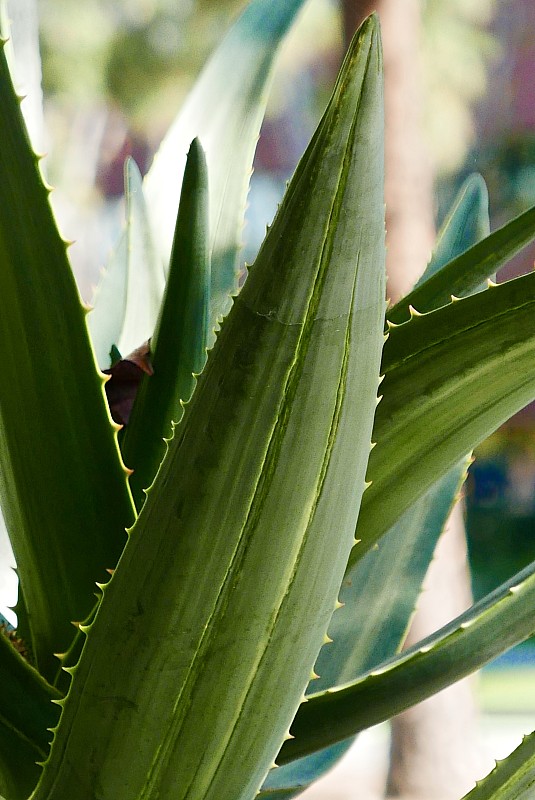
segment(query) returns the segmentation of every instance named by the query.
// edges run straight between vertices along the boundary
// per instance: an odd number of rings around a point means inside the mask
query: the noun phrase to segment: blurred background
[[[43,169],[55,190],[51,198],[64,236],[76,240],[70,252],[83,298],[89,300],[123,223],[123,162],[131,154],[144,174],[154,152],[206,58],[245,3],[241,0],[70,0],[8,0],[7,15],[13,22],[13,43],[24,54],[23,30],[40,36],[44,122],[36,111],[34,138],[47,154]],[[392,83],[390,108],[387,112],[387,168],[403,147],[410,155],[408,169],[420,196],[401,199],[404,210],[420,219],[426,231],[408,232],[408,255],[417,273],[424,268],[434,235],[463,180],[474,171],[482,172],[489,189],[492,230],[535,203],[535,4],[530,0],[405,0],[401,5],[412,29],[397,29],[389,0],[377,0],[385,33],[385,51],[406,33],[412,49],[403,64],[412,86]],[[288,180],[315,127],[331,91],[352,26],[375,4],[353,0],[309,0],[281,55],[256,156],[244,241],[244,260],[251,262]],[[479,598],[535,558],[535,410],[533,406],[518,415],[479,448],[465,491],[465,516],[473,596]],[[535,646],[529,641],[484,670],[475,691],[484,715],[477,724],[492,745],[494,756],[502,756],[518,743],[518,734],[535,728]],[[386,765],[387,736],[383,729],[368,736],[358,755],[364,773],[372,769],[369,792],[380,792]],[[369,796],[352,769],[342,766],[339,780],[312,790],[309,797],[337,799]],[[533,269],[535,248],[527,249],[509,266],[499,280]],[[396,96],[404,107],[407,142],[395,130]],[[401,251],[395,238],[397,221],[389,220],[389,259]],[[410,791],[395,784],[390,773],[389,788],[392,797]],[[395,191],[387,188],[387,212],[396,207]],[[366,745],[380,744],[381,757],[369,756]],[[40,67],[29,64],[30,55],[20,57],[34,76]],[[31,89],[23,81],[33,81],[21,71],[21,92]],[[5,588],[13,601],[14,581],[8,579]],[[424,797],[425,789],[410,788],[411,796]],[[27,103],[40,100],[36,86]]]

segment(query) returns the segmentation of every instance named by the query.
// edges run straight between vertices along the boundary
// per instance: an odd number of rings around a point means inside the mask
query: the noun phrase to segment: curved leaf
[[[308,694],[327,689],[352,680],[396,653],[403,641],[429,564],[437,542],[454,503],[461,483],[465,478],[468,463],[466,459],[441,479],[407,510],[396,524],[382,537],[380,542],[347,572],[338,597],[344,606],[333,614],[329,629],[330,644],[320,651],[314,670],[321,676],[309,684]],[[476,175],[470,179],[461,190],[438,236],[438,245],[424,275],[422,281],[472,243],[475,237],[488,233],[488,201],[484,181]],[[287,798],[301,791],[332,767],[351,745],[354,739],[350,739],[270,771],[259,796],[269,798]]]
[[[94,307],[88,317],[88,323],[99,366],[106,370],[110,364],[110,348],[115,344],[121,353],[128,354],[153,335],[165,286],[165,277],[162,265],[154,248],[147,209],[144,197],[142,179],[135,161],[129,157],[125,162],[126,228],[117,245],[108,268],[104,273],[93,300]]]
[[[432,275],[401,300],[387,312],[387,319],[391,322],[397,324],[407,321],[410,316],[410,307],[416,308],[418,312],[423,313],[450,303],[452,295],[456,297],[462,296],[477,288],[481,283],[494,274],[525,246],[535,239],[535,206],[508,223],[451,261],[438,272]]]
[[[357,526],[357,537],[361,542],[351,555],[350,566],[358,559],[358,549],[365,552],[383,534],[416,499],[465,454],[511,416],[535,397],[535,331],[533,327],[533,315],[535,311],[535,273],[496,286],[425,315],[414,315],[410,322],[392,328],[384,349],[382,367],[385,377],[381,387],[383,397],[376,414],[373,437],[377,444],[370,454],[368,477],[372,484],[364,496]]]
[[[115,566],[125,541],[124,527],[133,520],[133,509],[115,437],[105,403],[102,377],[98,374],[85,323],[85,316],[66,254],[66,246],[59,236],[48,201],[48,191],[41,181],[37,158],[32,154],[2,50],[0,54],[0,142],[0,205],[9,210],[0,221],[0,360],[3,368],[0,401],[0,500],[17,563],[24,599],[28,628],[20,632],[29,643],[39,670],[52,681],[57,665],[53,654],[67,648],[75,633],[71,621],[84,618],[94,603],[94,581],[107,575],[104,569]]]
[[[281,42],[305,0],[253,0],[239,18],[208,62],[163,142],[145,181],[145,192],[162,263],[168,265],[180,193],[180,177],[183,173],[187,151],[192,140],[198,137],[206,153],[210,186],[210,247],[212,263],[212,303],[211,324],[228,311],[231,295],[237,288],[237,262],[244,217],[246,200],[254,153],[265,109],[272,68]]]
[[[530,636],[534,632],[533,609],[535,598],[535,566],[534,562],[453,621],[419,643],[350,684],[312,696],[300,707],[291,729],[294,739],[286,741],[278,757],[279,763],[284,763],[346,738],[389,718],[412,706],[483,666],[500,654]]]
[[[496,767],[486,778],[477,782],[477,786],[462,799],[465,800],[531,800],[535,785],[535,732],[524,738],[520,746],[506,758],[496,763]]]
[[[310,683],[307,691],[309,695],[352,680],[396,653],[403,641],[429,564],[465,472],[465,464],[449,473],[411,507],[399,521],[381,540],[378,546],[367,553],[344,578],[339,596],[344,605],[334,613],[329,628],[329,638],[333,640],[321,650],[314,669],[321,676]],[[352,744],[352,738],[270,770],[259,796],[268,800],[276,789],[282,792],[281,797],[290,797],[300,792],[334,766]]]
[[[461,255],[490,234],[490,226],[488,202],[488,191],[483,177],[478,174],[473,174],[466,179],[460,189],[437,235],[437,240],[428,267],[414,288],[419,287],[454,259]],[[470,292],[468,288],[458,293],[460,297]],[[432,310],[441,304],[437,303]]]
[[[206,800],[253,800],[300,701],[329,621],[352,541],[369,450],[384,322],[384,235],[382,182],[382,79],[378,23],[374,17],[365,23],[350,51],[321,126],[297,170],[251,274],[224,323],[112,579],[108,585],[75,671],[47,765],[34,798],[94,797],[96,785],[103,800],[202,798]],[[143,737],[139,737],[138,721],[143,719]]]
[[[0,632],[0,791],[12,800],[25,800],[36,785],[41,770],[35,763],[44,759],[48,752],[51,735],[48,729],[57,724],[60,709],[51,702],[58,699],[62,696],[49,685],[42,678],[18,653],[4,634]]]
[[[168,280],[160,318],[150,344],[153,374],[142,380],[121,445],[124,461],[134,471],[129,481],[138,509],[144,501],[144,490],[150,486],[165,454],[165,438],[171,436],[171,421],[178,421],[183,413],[180,402],[189,400],[194,387],[193,373],[200,373],[205,364],[209,322],[210,264],[208,250],[208,184],[205,158],[197,139],[193,141],[190,151],[183,183]]]

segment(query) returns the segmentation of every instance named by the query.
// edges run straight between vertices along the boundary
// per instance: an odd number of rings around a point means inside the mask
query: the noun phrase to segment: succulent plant
[[[24,124],[3,55],[0,61],[0,298],[0,357],[4,372],[0,394],[0,496],[20,579],[17,634],[0,638],[0,790],[5,800],[180,800],[240,800],[293,797],[334,762],[358,732],[406,708],[464,676],[532,633],[535,584],[533,565],[415,648],[398,653],[436,542],[461,485],[472,448],[535,395],[535,275],[496,285],[484,281],[535,235],[534,208],[489,236],[485,186],[477,176],[468,180],[444,226],[426,273],[408,297],[386,309],[384,279],[382,56],[377,18],[368,18],[353,40],[322,121],[303,156],[243,288],[238,291],[239,239],[249,175],[273,58],[302,0],[253,0],[210,61],[143,183],[133,162],[126,164],[127,226],[90,311],[81,302]],[[471,794],[478,799],[520,797],[535,768],[532,737]]]

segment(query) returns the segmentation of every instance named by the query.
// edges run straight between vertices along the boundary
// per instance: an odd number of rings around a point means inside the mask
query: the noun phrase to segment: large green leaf
[[[144,501],[144,490],[150,486],[165,453],[165,438],[171,436],[171,421],[178,421],[183,413],[180,402],[189,400],[194,387],[193,373],[200,373],[205,363],[209,321],[210,277],[210,261],[208,251],[208,183],[205,158],[197,139],[193,141],[190,151],[183,183],[168,280],[160,317],[150,344],[153,375],[143,378],[121,446],[125,463],[134,471],[129,482],[138,509]]]
[[[532,800],[535,788],[535,732],[525,737],[519,747],[506,758],[498,762],[495,769],[485,778],[477,783],[476,787],[463,798],[463,800]]]
[[[56,724],[59,716],[59,709],[50,701],[60,698],[60,694],[47,684],[44,680],[18,653],[3,631],[0,635],[0,791],[11,800],[25,800],[37,783],[40,771],[35,763],[46,758],[51,735],[48,729]]]
[[[132,263],[129,258],[128,243],[129,236],[126,230],[117,243],[111,255],[106,269],[103,273],[92,300],[92,309],[87,319],[91,339],[97,361],[101,369],[108,369],[110,365],[110,352],[113,345],[119,341],[126,309],[126,293],[129,267]],[[127,227],[131,222],[131,217],[128,211],[128,197],[127,199]],[[131,275],[131,282],[136,279]],[[136,262],[140,267],[142,262]]]
[[[126,228],[117,245],[108,268],[105,272],[93,300],[94,307],[87,319],[98,363],[103,370],[110,366],[110,350],[112,345],[116,345],[121,353],[127,355],[152,336],[158,315],[165,285],[165,274],[153,244],[148,213],[144,197],[142,180],[137,164],[129,157],[125,163]]]
[[[484,180],[480,174],[473,174],[468,177],[461,187],[437,235],[436,243],[429,263],[423,275],[417,282],[414,288],[419,287],[453,260],[464,253],[483,239],[489,236],[490,226],[488,203],[488,191]],[[464,296],[467,292],[463,289],[458,296]],[[440,301],[430,311],[442,305]]]
[[[321,650],[314,669],[321,676],[309,684],[308,693],[314,693],[352,680],[396,653],[403,641],[430,561],[456,495],[465,468],[462,464],[458,469],[450,472],[411,507],[399,521],[382,539],[379,545],[367,553],[345,577],[340,594],[344,606],[334,612],[329,628],[329,637],[332,641]],[[301,791],[331,768],[353,743],[353,738],[271,770],[258,797],[274,800],[290,797]]]
[[[312,696],[300,707],[291,729],[294,739],[286,741],[278,757],[279,763],[284,763],[344,739],[395,715],[478,669],[506,650],[530,636],[534,631],[533,607],[535,602],[535,561],[455,620],[395,658],[386,662],[352,683]]]
[[[133,510],[114,434],[106,409],[101,378],[96,368],[86,328],[85,316],[66,254],[66,246],[57,232],[36,157],[32,153],[2,51],[0,58],[0,142],[0,204],[5,211],[0,221],[0,358],[3,367],[0,395],[0,501],[16,558],[29,626],[20,633],[28,641],[39,670],[51,679],[58,664],[52,654],[66,649],[75,633],[70,621],[85,618],[94,602],[94,581],[115,565],[125,541],[124,527],[133,520]]]
[[[166,271],[169,260],[187,151],[192,140],[198,136],[207,152],[210,181],[210,249],[212,256],[212,298],[211,329],[215,326],[218,317],[229,309],[229,295],[236,290],[237,269],[246,200],[254,153],[266,105],[271,73],[281,43],[305,0],[253,0],[209,60],[162,144],[144,183],[144,193],[152,225],[156,258]],[[88,320],[100,367],[108,368],[110,347],[127,337],[128,343],[119,348],[125,355],[153,333],[139,333],[138,342],[133,342],[130,333],[136,334],[135,322],[123,329],[127,312],[127,285],[135,290],[154,269],[154,261],[146,262],[136,251],[128,255],[126,238],[122,235],[93,300],[95,308]],[[158,313],[147,304],[142,315],[155,325]],[[143,302],[143,293],[137,292],[136,306]],[[132,226],[132,219],[127,215],[127,232]],[[145,226],[145,216],[139,216],[142,230]]]
[[[240,247],[246,200],[254,153],[266,104],[272,69],[279,46],[305,0],[253,0],[242,14],[209,60],[165,139],[145,180],[145,190],[158,248],[164,264],[168,264],[180,192],[180,179],[184,169],[186,154],[192,140],[197,136],[206,152],[210,185],[210,240],[212,263],[212,323],[229,309],[229,295],[237,289],[237,260]]]
[[[361,542],[351,555],[350,566],[358,557],[358,549],[365,551],[390,527],[418,496],[422,495],[440,476],[502,423],[535,397],[535,333],[533,322],[535,307],[535,272],[455,302],[428,314],[413,316],[410,322],[392,328],[384,349],[382,367],[385,377],[380,389],[384,396],[376,414],[373,437],[377,444],[370,456],[368,477],[372,484],[364,496],[357,526],[357,537]]]
[[[220,332],[113,577],[107,586],[74,676],[36,798],[110,798],[249,800],[254,797],[283,739],[305,689],[332,612],[351,545],[369,451],[383,336],[384,306],[384,236],[382,182],[382,68],[377,20],[366,21],[349,52],[326,114],[295,175],[255,265]]]
[[[324,690],[352,680],[396,653],[403,641],[429,564],[437,542],[456,497],[468,463],[466,459],[448,473],[411,506],[375,548],[365,554],[346,575],[339,595],[344,606],[334,613],[329,628],[330,643],[320,651],[315,670],[321,676],[309,684],[308,693]],[[472,176],[461,189],[438,235],[437,244],[422,280],[427,278],[489,231],[488,199],[484,182],[479,176]],[[349,739],[270,771],[260,794],[270,800],[284,800],[301,791],[327,771],[351,746],[353,739]]]
[[[528,210],[455,258],[439,271],[431,275],[387,312],[387,318],[390,322],[398,324],[410,319],[410,306],[422,313],[450,303],[452,295],[457,297],[465,295],[474,290],[486,279],[493,275],[511,259],[520,250],[535,239],[535,207]]]

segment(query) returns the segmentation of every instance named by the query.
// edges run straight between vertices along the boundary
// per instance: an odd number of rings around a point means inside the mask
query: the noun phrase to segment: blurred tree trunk
[[[364,17],[375,9],[379,12],[383,34],[385,77],[385,182],[388,290],[391,299],[396,300],[410,289],[425,267],[434,242],[434,204],[432,167],[427,157],[422,127],[423,96],[419,61],[421,26],[421,0],[342,0],[346,44]],[[392,725],[391,759],[387,790],[389,796],[441,800],[457,798],[472,787],[479,758],[476,737],[476,710],[469,683],[461,682],[396,718]],[[409,643],[417,641],[458,614],[470,604],[470,588],[466,560],[466,547],[462,514],[458,506],[439,544],[409,636]]]

